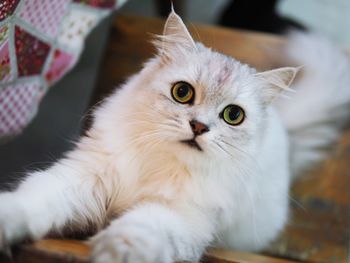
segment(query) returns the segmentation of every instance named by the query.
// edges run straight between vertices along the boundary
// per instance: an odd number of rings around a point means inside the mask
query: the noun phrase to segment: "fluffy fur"
[[[286,55],[289,60],[302,66],[303,70],[301,77],[292,85],[296,92],[289,101],[282,100],[277,103],[277,107],[282,119],[290,134],[291,148],[291,166],[294,176],[300,175],[302,171],[311,167],[331,153],[330,146],[336,141],[345,125],[348,124],[350,117],[350,76],[349,72],[350,66],[350,61],[348,56],[329,41],[320,36],[313,34],[305,34],[294,32],[289,35],[289,40],[286,49]]]
[[[349,76],[343,76],[345,67],[350,68],[342,55],[327,45],[327,60],[320,61],[325,64],[340,60],[343,66],[338,70],[333,65],[317,66],[312,72],[322,70],[320,74],[305,75],[305,82],[299,82],[298,93],[278,108],[282,114],[282,120],[273,103],[280,94],[286,92],[297,71],[297,68],[284,68],[258,73],[255,69],[194,42],[180,18],[172,11],[167,21],[163,34],[154,42],[158,49],[158,55],[147,62],[141,72],[134,76],[103,103],[94,113],[95,119],[93,126],[86,136],[82,137],[75,149],[49,169],[31,174],[12,192],[0,194],[0,247],[4,250],[10,245],[27,237],[38,240],[50,232],[59,232],[68,227],[74,230],[93,227],[101,231],[91,239],[93,262],[143,262],[147,263],[156,262],[168,263],[178,260],[198,260],[207,246],[211,245],[253,251],[260,250],[276,237],[288,219],[288,192],[290,181],[290,157],[289,137],[292,143],[293,165],[304,167],[303,158],[314,162],[315,146],[322,146],[334,141],[339,130],[337,124],[327,125],[329,119],[328,110],[341,109],[350,100],[345,86],[350,84]],[[178,104],[170,95],[171,86],[178,81],[185,81],[193,85],[196,95],[193,105]],[[228,104],[237,104],[245,110],[246,118],[240,126],[230,126],[221,119],[220,114]],[[203,151],[188,146],[179,141],[194,137],[189,122],[194,119],[209,126],[209,131],[195,138]],[[329,85],[340,94],[334,101],[324,100],[322,106],[316,101],[320,93],[327,92],[326,87],[314,94],[315,88],[301,86],[310,83]],[[309,139],[306,135],[308,125],[312,126],[322,120],[325,136],[318,145],[314,137],[308,148],[304,143]],[[313,45],[316,50],[325,46],[309,37],[295,37],[290,51],[297,55],[300,43],[304,46]],[[301,62],[307,67],[316,65],[310,51],[307,56],[302,56]],[[314,104],[316,113],[308,119],[304,113]],[[313,77],[325,77],[328,82]],[[329,72],[328,67],[335,68]]]

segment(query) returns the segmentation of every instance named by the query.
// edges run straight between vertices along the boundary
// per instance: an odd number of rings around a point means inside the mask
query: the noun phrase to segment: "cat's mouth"
[[[200,151],[204,151],[202,149],[199,145],[195,139],[196,138],[191,138],[193,139],[183,140],[182,139],[181,143],[185,144]]]

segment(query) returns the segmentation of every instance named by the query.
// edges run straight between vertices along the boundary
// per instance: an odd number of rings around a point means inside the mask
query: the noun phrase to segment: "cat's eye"
[[[195,96],[194,88],[189,84],[185,82],[178,82],[174,84],[171,90],[171,94],[174,100],[182,104],[192,104],[194,100],[194,94]]]
[[[225,107],[221,115],[221,116],[226,123],[230,125],[237,125],[241,124],[244,120],[245,116],[245,114],[242,108],[236,105],[229,105]]]

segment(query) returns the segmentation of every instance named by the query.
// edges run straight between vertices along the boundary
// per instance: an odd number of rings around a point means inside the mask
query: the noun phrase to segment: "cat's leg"
[[[47,170],[32,173],[21,183],[15,191],[11,192],[0,193],[0,250],[5,250],[10,245],[26,238],[35,239],[39,239],[51,231],[59,231],[65,226],[85,227],[89,224],[99,225],[104,219],[103,191],[101,191],[98,181],[86,170],[84,166],[67,159],[56,164]]]
[[[143,263],[170,263],[180,260],[198,260],[201,255],[213,238],[214,224],[208,217],[194,208],[186,210],[188,212],[179,212],[164,205],[153,203],[146,203],[138,206],[114,221],[104,230],[92,239],[93,251],[92,262],[97,263],[132,263],[136,262]]]

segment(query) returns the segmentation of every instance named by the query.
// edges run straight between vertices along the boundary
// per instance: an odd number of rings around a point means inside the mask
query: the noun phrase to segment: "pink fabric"
[[[0,0],[0,138],[8,137],[18,133],[28,124],[35,114],[41,99],[50,86],[64,76],[76,63],[82,51],[85,38],[94,26],[112,11],[120,6],[125,0]]]
[[[40,89],[40,84],[35,82],[30,83],[19,83],[14,85],[10,87],[3,88],[2,92],[2,96],[0,98],[0,133],[3,134],[15,133],[25,125],[26,125],[27,121],[35,111],[33,113],[33,105],[37,105],[37,104],[40,99],[42,92]]]
[[[8,41],[5,41],[1,47],[0,48],[0,79],[3,79],[4,81],[8,81],[12,80],[12,77],[10,63],[9,46]]]
[[[56,81],[62,77],[67,70],[68,69],[72,67],[75,62],[75,57],[70,54],[65,52],[58,49],[56,49],[53,55],[54,57],[50,65],[49,70],[45,73],[45,77],[48,83],[52,83]]]
[[[70,0],[34,0],[30,1],[24,1],[19,17],[30,24],[37,29],[48,36],[55,37],[57,34],[60,23],[57,23],[57,21],[61,21],[68,7]]]

